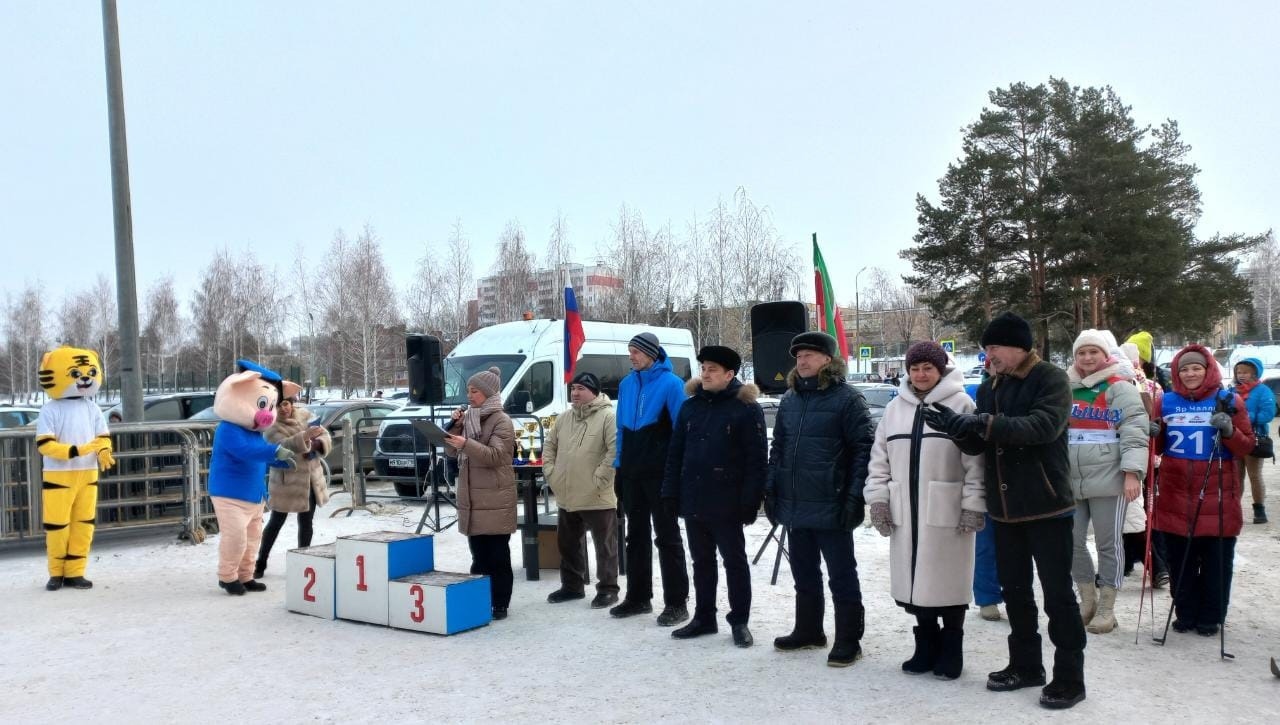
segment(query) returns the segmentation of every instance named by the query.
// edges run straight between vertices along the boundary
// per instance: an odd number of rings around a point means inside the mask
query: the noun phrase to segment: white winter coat
[[[864,495],[868,504],[887,501],[895,527],[890,538],[891,596],[900,603],[924,607],[967,605],[972,597],[975,535],[958,533],[961,510],[986,512],[983,455],[967,456],[944,434],[931,429],[919,414],[921,402],[907,379],[903,379],[898,396],[890,402],[876,432]],[[951,369],[925,397],[925,404],[938,402],[960,413],[970,413],[976,405],[965,392],[963,377],[958,369]],[[913,541],[918,541],[913,571]]]

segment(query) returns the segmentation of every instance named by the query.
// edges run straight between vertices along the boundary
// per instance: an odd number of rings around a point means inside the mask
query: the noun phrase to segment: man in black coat
[[[1011,628],[1009,666],[988,676],[987,688],[994,691],[1008,691],[1046,683],[1032,579],[1033,561],[1044,593],[1049,636],[1056,649],[1052,683],[1042,689],[1040,704],[1053,709],[1069,708],[1085,698],[1083,668],[1086,637],[1070,575],[1072,560],[1074,498],[1070,487],[1067,430],[1072,399],[1066,374],[1031,351],[1033,340],[1029,323],[1008,311],[992,320],[981,337],[993,374],[978,387],[976,412],[962,415],[938,405],[923,414],[931,427],[946,431],[967,454],[985,453],[986,502],[994,525],[997,571]]]
[[[864,615],[852,531],[864,518],[865,502],[862,497],[873,440],[873,424],[863,395],[845,381],[847,368],[833,337],[821,332],[806,332],[794,337],[790,351],[797,364],[788,377],[789,389],[780,402],[771,445],[765,504],[771,522],[787,527],[790,538],[789,558],[796,591],[796,624],[791,634],[774,639],[775,648],[781,651],[825,647],[827,639],[823,628],[824,599],[820,564],[825,559],[835,612],[835,641],[826,661],[831,666],[848,667],[861,655],[860,640],[864,631]]]
[[[691,622],[672,633],[673,638],[686,639],[716,632],[717,547],[724,561],[730,608],[727,618],[735,645],[748,648],[754,642],[748,626],[751,597],[750,576],[743,527],[755,522],[763,493],[767,443],[763,412],[756,400],[759,392],[755,385],[745,385],[735,378],[742,358],[730,347],[706,346],[697,353],[702,375],[686,383],[686,392],[691,396],[681,407],[673,430],[662,490],[663,503],[671,513],[683,516],[693,565],[695,609]]]

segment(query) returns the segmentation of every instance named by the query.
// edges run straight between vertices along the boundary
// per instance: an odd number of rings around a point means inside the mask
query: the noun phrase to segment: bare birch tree
[[[533,312],[537,309],[535,297],[536,283],[534,274],[535,258],[527,247],[524,230],[517,220],[512,219],[498,238],[498,255],[491,272],[496,279],[496,318],[500,323],[519,319],[525,311]]]
[[[467,306],[476,293],[469,242],[460,219],[455,219],[447,245],[447,254],[442,274],[441,285],[444,291],[443,303],[444,307],[442,329],[445,333],[446,350],[453,349],[469,331],[467,315]]]
[[[143,322],[142,347],[144,354],[144,370],[149,369],[155,372],[161,390],[165,389],[166,373],[173,375],[172,388],[177,389],[176,373],[178,369],[177,352],[181,349],[184,337],[180,310],[173,278],[167,275],[154,283],[146,293]],[[174,361],[170,367],[165,364],[171,357]]]

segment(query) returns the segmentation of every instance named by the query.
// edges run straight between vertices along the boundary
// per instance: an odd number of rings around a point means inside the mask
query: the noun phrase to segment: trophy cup
[[[539,452],[540,442],[535,442],[535,434],[538,430],[540,423],[536,420],[531,420],[523,423],[523,427],[526,433],[527,443],[525,447],[528,452],[528,456],[526,463],[534,465],[540,465],[541,463]]]

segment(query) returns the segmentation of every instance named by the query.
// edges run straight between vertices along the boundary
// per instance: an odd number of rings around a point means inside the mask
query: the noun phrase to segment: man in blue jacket
[[[664,609],[656,620],[660,626],[672,626],[688,619],[687,603],[689,584],[684,548],[675,512],[665,510],[661,502],[661,487],[674,422],[685,399],[684,384],[673,372],[666,353],[653,333],[645,332],[635,336],[627,346],[633,372],[620,383],[617,410],[617,433],[616,484],[628,524],[625,548],[627,575],[627,592],[622,602],[609,611],[612,616],[621,618],[652,612],[652,553],[655,534],[664,593]]]
[[[758,387],[744,384],[735,377],[742,360],[736,351],[724,346],[705,346],[696,356],[701,365],[701,378],[690,380],[684,389],[692,395],[680,408],[668,455],[662,493],[664,507],[684,517],[693,567],[696,606],[692,620],[672,633],[674,638],[685,639],[716,633],[717,548],[724,561],[729,601],[728,621],[735,646],[750,647],[754,641],[747,626],[751,603],[751,583],[743,529],[756,521],[763,492],[767,446],[763,410],[757,402]]]
[[[1236,363],[1233,370],[1235,384],[1230,389],[1243,399],[1256,439],[1261,442],[1269,437],[1268,424],[1276,415],[1276,400],[1270,388],[1260,382],[1264,367],[1259,358],[1245,358]],[[1265,491],[1262,478],[1261,464],[1263,459],[1250,455],[1244,460],[1244,465],[1237,468],[1240,473],[1242,488],[1246,472],[1251,485],[1254,524],[1264,524],[1268,522],[1264,503]]]

